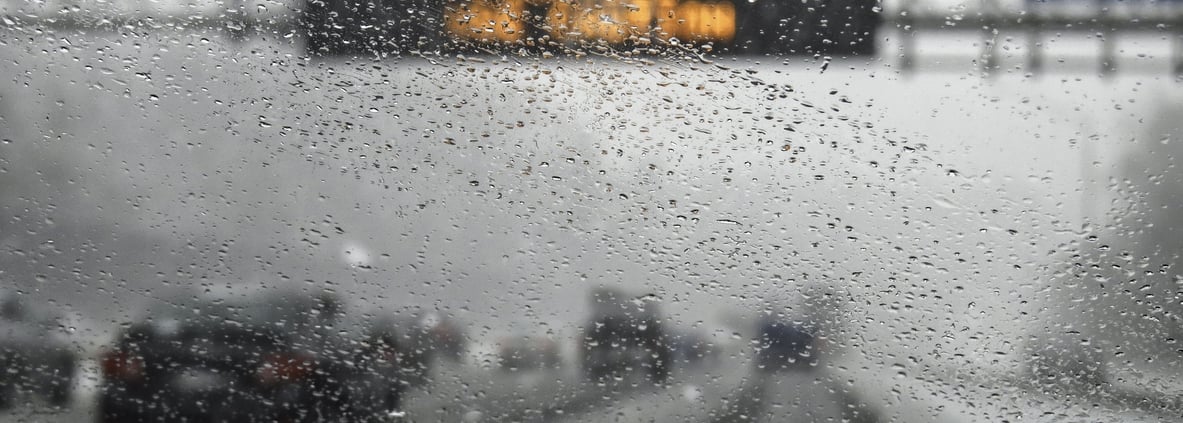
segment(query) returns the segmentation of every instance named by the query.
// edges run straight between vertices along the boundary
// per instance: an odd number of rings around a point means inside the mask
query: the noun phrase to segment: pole
[[[1039,3],[1028,2],[1030,8],[1028,9],[1027,18],[1031,29],[1028,38],[1028,52],[1027,60],[1029,73],[1036,74],[1042,72],[1043,62],[1042,57],[1041,28],[1043,24],[1042,19],[1042,8],[1038,6]]]
[[[902,0],[897,25],[898,31],[900,38],[900,61],[899,65],[901,72],[910,73],[914,67],[914,63],[913,56],[915,52],[914,42],[915,32],[913,15],[912,0]]]

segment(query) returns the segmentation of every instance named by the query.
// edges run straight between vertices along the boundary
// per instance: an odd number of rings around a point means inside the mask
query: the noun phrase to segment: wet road
[[[1003,379],[949,379],[959,382],[949,383],[894,377],[867,367],[852,371],[853,360],[809,371],[756,372],[747,360],[739,358],[679,369],[667,384],[656,386],[639,378],[626,377],[602,383],[586,383],[572,368],[512,372],[469,364],[438,367],[430,382],[408,393],[405,402],[407,422],[590,422],[619,423],[642,422],[892,422],[986,422],[1006,419],[1119,421],[1134,422],[1164,422],[1177,420],[1170,410],[1158,410],[1131,402],[1120,403],[1093,396],[1048,392]],[[67,410],[54,410],[36,402],[23,404],[1,415],[0,422],[81,422],[94,420],[93,375],[85,378],[79,386],[75,405]]]
[[[417,422],[475,422],[488,421],[545,422],[710,422],[746,420],[751,421],[797,421],[801,418],[811,421],[837,421],[841,416],[841,396],[829,391],[815,373],[754,374],[742,361],[725,361],[680,369],[665,385],[656,386],[640,377],[623,377],[599,383],[588,383],[569,369],[512,372],[466,365],[440,367],[429,383],[410,392],[406,398],[407,420]],[[2,422],[35,421],[76,422],[94,419],[94,389],[83,386],[78,390],[76,405],[65,411],[53,410],[36,402],[15,408],[1,418]]]

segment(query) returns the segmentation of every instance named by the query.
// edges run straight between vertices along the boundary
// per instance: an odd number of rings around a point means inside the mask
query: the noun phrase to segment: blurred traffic
[[[5,318],[42,332],[40,337],[13,335],[21,332],[6,331],[3,346],[10,371],[5,384],[5,409],[0,420],[34,418],[58,421],[135,422],[193,421],[198,422],[609,421],[886,421],[891,418],[931,416],[885,409],[877,387],[882,368],[849,369],[861,361],[830,340],[842,336],[833,316],[842,311],[824,306],[830,299],[809,294],[778,307],[709,317],[693,325],[680,324],[661,312],[662,299],[651,292],[600,284],[585,292],[588,313],[582,322],[548,322],[536,331],[493,332],[442,311],[415,307],[364,309],[334,290],[312,287],[243,288],[164,299],[116,328],[116,336],[98,346],[96,355],[75,357],[82,344],[68,336],[49,309],[34,311],[6,295],[0,309]],[[1031,351],[1026,376],[1046,389],[1079,397],[1079,387],[1106,384],[1105,359],[1066,341]]]
[[[561,334],[552,330],[513,334],[485,333],[482,341],[469,337],[468,323],[436,309],[356,310],[350,300],[331,290],[279,288],[235,290],[164,299],[116,328],[117,335],[99,347],[97,355],[73,361],[80,344],[62,336],[42,336],[40,346],[6,332],[5,349],[10,369],[29,369],[24,373],[9,373],[5,403],[13,416],[34,415],[101,422],[230,421],[336,422],[529,420],[536,421],[595,418],[613,403],[626,404],[630,398],[669,395],[675,406],[684,402],[700,408],[691,412],[681,408],[662,411],[664,418],[715,421],[738,412],[756,414],[763,405],[727,401],[740,393],[761,388],[790,372],[812,379],[818,364],[813,336],[825,335],[767,318],[751,317],[751,327],[733,330],[684,327],[663,315],[657,295],[601,285],[586,292],[590,312],[584,322],[551,323],[576,329]],[[47,316],[38,319],[8,296],[0,311],[13,322],[51,322]],[[832,395],[807,408],[841,410],[847,398]],[[89,363],[98,365],[93,384],[73,380]],[[49,323],[38,328],[47,333],[61,328]]]

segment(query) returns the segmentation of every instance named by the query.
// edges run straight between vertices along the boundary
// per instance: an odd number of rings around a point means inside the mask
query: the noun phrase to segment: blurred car
[[[804,0],[800,1],[736,1],[737,13],[737,36],[730,49],[738,53],[783,55],[787,54],[806,55],[811,54],[862,55],[869,56],[875,54],[875,37],[881,22],[878,0]]]
[[[12,406],[20,393],[29,392],[41,397],[54,406],[65,406],[69,404],[77,366],[77,358],[61,327],[60,316],[43,309],[34,309],[17,294],[9,292],[0,293],[0,361],[5,374],[0,380],[0,409]]]
[[[551,368],[556,368],[562,363],[558,344],[552,339],[540,337],[521,336],[502,340],[499,344],[497,356],[499,365],[503,370],[533,370]]]
[[[438,310],[409,312],[400,315],[377,318],[371,325],[371,331],[385,331],[387,336],[397,336],[398,342],[401,383],[412,386],[422,385],[428,381],[435,365],[442,360],[453,362],[461,361],[467,348],[467,337],[461,324]]]
[[[691,366],[705,363],[716,360],[718,358],[720,351],[717,345],[709,341],[698,333],[690,332],[682,332],[669,337],[669,348],[671,352],[671,362],[678,365],[685,366]]]
[[[817,340],[813,326],[808,323],[796,321],[789,321],[773,318],[766,318],[759,324],[755,365],[760,369],[766,371],[795,370],[811,369],[817,365],[818,361]]]
[[[351,400],[356,414],[369,417],[366,421],[385,416],[400,415],[404,393],[409,386],[404,356],[408,354],[402,335],[392,320],[382,319],[369,324],[360,347],[360,352],[355,361],[359,369],[349,384]]]
[[[306,34],[306,52],[315,56],[356,55],[381,56],[405,52],[427,45],[429,41],[442,32],[438,5],[433,6],[429,0],[306,0],[304,6],[301,23]]]
[[[113,347],[102,355],[98,422],[157,421],[347,421],[358,416],[349,395],[362,367],[353,365],[364,352],[332,327],[341,305],[334,295],[290,292],[269,293],[240,302],[222,299],[199,299],[196,304],[182,301],[156,310],[143,319],[131,324],[119,335]]]
[[[669,377],[670,353],[666,336],[654,298],[645,296],[634,297],[616,289],[600,288],[591,293],[592,317],[584,328],[582,343],[580,350],[582,367],[586,377],[595,381],[610,376],[623,376],[640,371],[644,373],[655,383],[663,383]]]
[[[467,337],[461,323],[446,314],[436,311],[429,311],[416,316],[414,328],[420,340],[420,345],[433,352],[437,357],[454,362],[461,361],[467,348]]]

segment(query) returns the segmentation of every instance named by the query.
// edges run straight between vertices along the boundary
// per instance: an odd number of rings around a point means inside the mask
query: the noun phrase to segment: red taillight
[[[383,343],[378,345],[376,349],[376,353],[374,358],[380,362],[388,364],[397,364],[399,360],[399,352],[397,348],[391,345]]]
[[[311,358],[306,356],[289,354],[273,354],[268,356],[258,371],[259,380],[265,383],[280,383],[288,381],[301,380],[308,376],[314,370],[315,364]]]
[[[101,368],[103,374],[105,378],[118,380],[131,381],[142,379],[144,375],[144,362],[142,358],[124,351],[112,351],[105,354],[102,359]]]

